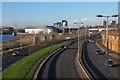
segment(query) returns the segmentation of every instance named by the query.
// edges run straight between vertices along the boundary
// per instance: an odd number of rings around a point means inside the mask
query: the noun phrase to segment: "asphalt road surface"
[[[3,58],[2,59],[2,69],[3,71],[7,69],[9,67],[14,64],[21,59],[29,55],[30,54],[32,54],[32,52],[35,52],[35,46],[34,48],[26,50],[25,52],[21,53],[19,54],[21,55],[16,56],[12,56],[12,54]],[[39,48],[39,50],[49,46],[54,44],[49,44],[45,46]],[[37,48],[36,47],[36,49],[37,49]],[[4,56],[4,55],[3,54],[3,56]]]
[[[73,43],[73,44],[68,46],[68,49],[67,49],[63,51],[58,53],[50,58],[43,66],[38,75],[38,78],[55,78],[53,79],[58,78],[79,78],[78,74],[75,67],[75,62],[74,64],[75,60],[75,56],[77,52],[77,42]]]
[[[88,43],[86,44],[85,44],[83,53],[84,55],[84,59],[87,64],[87,66],[90,71],[94,76],[96,79],[100,78],[105,80],[108,79],[117,79],[118,80],[120,77],[120,66],[117,66],[109,67],[105,65],[105,61],[107,60],[107,55],[106,54],[102,55],[96,55],[95,52],[97,47],[98,49],[98,46],[94,43]]]

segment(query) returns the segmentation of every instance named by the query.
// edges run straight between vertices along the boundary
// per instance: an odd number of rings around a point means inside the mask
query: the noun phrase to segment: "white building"
[[[39,26],[41,27],[35,26],[30,26],[25,28],[25,33],[30,34],[37,34],[41,33],[45,34],[46,33],[47,34],[52,33],[52,29],[45,27],[47,26],[41,26],[43,27]]]

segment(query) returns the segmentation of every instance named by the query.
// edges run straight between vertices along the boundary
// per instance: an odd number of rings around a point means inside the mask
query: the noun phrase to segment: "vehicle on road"
[[[96,42],[92,40],[91,40],[92,43]]]
[[[13,51],[12,56],[18,56],[19,55],[19,51]]]
[[[64,49],[67,49],[69,47],[65,46],[64,45]]]
[[[97,47],[96,52],[97,55],[100,54],[100,51]]]
[[[61,46],[61,48],[67,49],[69,47],[65,46]]]
[[[113,61],[110,59],[109,59],[105,61],[105,65],[111,67],[113,66]]]
[[[95,41],[89,39],[89,42],[94,43]]]

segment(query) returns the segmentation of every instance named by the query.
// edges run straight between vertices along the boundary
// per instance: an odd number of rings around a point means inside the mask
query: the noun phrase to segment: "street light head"
[[[80,23],[83,24],[83,22]]]
[[[75,21],[74,24],[77,24]]]
[[[103,17],[103,15],[96,15],[96,17]]]
[[[118,15],[112,15],[112,17],[118,17]]]

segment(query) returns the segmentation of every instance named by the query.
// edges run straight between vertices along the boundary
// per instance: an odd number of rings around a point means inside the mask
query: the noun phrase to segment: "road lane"
[[[11,54],[3,58],[2,58],[2,71],[6,70],[7,68],[10,67],[11,65],[16,64],[17,61],[19,61],[21,59],[35,52],[35,51],[37,51],[37,50],[41,50],[41,49],[51,46],[51,45],[57,44],[57,43],[50,43],[44,46],[40,46],[37,48],[37,47],[33,47],[26,50],[27,50],[21,53],[20,53],[20,55],[17,56],[12,56],[12,54],[10,53]],[[2,57],[4,56],[4,55]],[[59,43],[59,42],[58,42]],[[20,51],[19,51],[20,52]]]
[[[87,55],[86,62],[87,62],[91,72],[93,72],[91,73],[96,75],[95,78],[102,78],[106,79],[105,78],[117,79],[120,77],[118,76],[120,73],[117,71],[119,71],[119,67],[109,67],[105,65],[105,61],[107,60],[107,55],[106,54],[104,55],[96,55],[95,52],[97,47],[98,49],[98,46],[94,43],[88,43],[86,46],[87,52],[86,50],[84,54],[85,54],[86,57]]]
[[[78,74],[75,67],[75,62],[74,64],[75,60],[75,56],[77,52],[77,42],[75,42],[75,43],[67,47],[69,48],[63,51],[64,52],[59,53],[56,55],[55,55],[49,59],[46,63],[42,68],[38,75],[38,78],[79,78]]]

